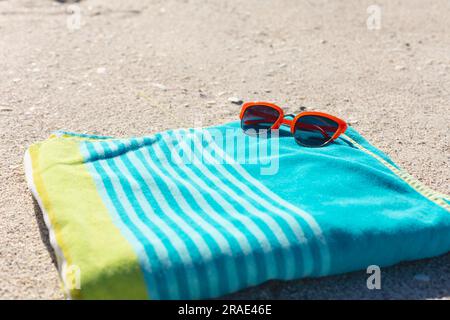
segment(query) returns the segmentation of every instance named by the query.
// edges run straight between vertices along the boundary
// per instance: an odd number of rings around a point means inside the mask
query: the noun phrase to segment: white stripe
[[[137,170],[138,175],[146,184],[156,202],[160,205],[162,212],[168,217],[174,221],[177,226],[184,231],[187,236],[192,240],[200,253],[203,261],[208,261],[213,257],[210,249],[201,235],[184,220],[179,217],[168,204],[165,198],[151,175],[142,176],[142,173],[146,171],[145,167],[140,163],[134,152],[132,153],[125,153],[122,155],[128,158],[131,163]],[[146,215],[152,222],[156,224],[167,237],[182,258],[183,262],[186,266],[192,267],[193,261],[188,248],[184,242],[176,232],[163,220],[155,213],[139,185],[123,162],[122,157],[114,157],[120,161],[114,161],[121,171],[127,173],[130,181],[134,182],[133,191],[139,203]],[[198,280],[198,275],[194,274],[194,269],[188,268],[186,272],[189,272],[187,280],[197,291],[197,293],[193,293],[193,297],[198,297],[201,285]],[[208,274],[208,279],[213,279],[216,286],[212,288],[212,292],[218,292],[216,280],[220,277],[214,267],[212,274]],[[117,150],[118,147],[112,141],[106,142],[112,151]]]
[[[285,235],[285,233],[278,223],[270,215],[265,212],[261,211],[254,206],[243,197],[242,197],[230,188],[211,172],[208,167],[204,165],[200,159],[194,157],[193,161],[197,166],[197,167],[215,186],[223,191],[233,199],[237,200],[244,209],[250,214],[263,220],[267,227],[271,230],[282,247],[288,249],[288,260],[286,264],[288,268],[286,276],[289,279],[294,277],[296,270],[296,265],[292,250],[290,250],[292,245]],[[214,197],[216,201],[219,201],[220,195],[203,181],[197,177],[199,185]],[[214,161],[209,153],[199,145],[198,141],[194,137],[194,149],[203,150],[203,157],[212,164]],[[300,226],[292,231],[300,243],[305,244],[307,241]],[[178,144],[185,154],[190,152],[189,147],[186,143],[186,139],[177,139]],[[237,211],[227,202],[225,202],[225,210],[229,211],[232,210]],[[163,133],[162,135],[167,137],[167,142],[171,147],[175,149],[168,135]],[[309,256],[302,258],[306,263],[311,264],[311,258]],[[250,223],[254,224],[253,220],[252,220],[245,215],[242,216],[246,219],[246,223]],[[191,172],[190,178],[195,180],[196,176],[192,177],[191,175],[195,175]],[[215,166],[218,170],[221,165]],[[304,249],[309,251],[308,246]],[[177,151],[173,153],[177,156]],[[225,174],[224,176],[228,178]]]
[[[210,138],[209,144],[217,155],[226,163],[232,165],[233,167],[243,180],[251,184],[255,188],[272,200],[299,216],[306,221],[319,241],[322,256],[321,275],[329,273],[330,263],[330,257],[327,243],[320,227],[316,221],[311,215],[307,213],[283,199],[275,193],[270,190],[260,182],[249,174],[242,166],[227,155],[224,151],[217,147],[215,143]],[[276,208],[269,202],[263,198],[258,196],[254,191],[231,174],[222,166],[216,167],[221,170],[223,174],[227,175],[232,181],[243,192],[259,199],[264,206],[272,209]],[[284,213],[281,209],[281,213],[285,218],[292,219],[291,215]],[[201,133],[206,132],[200,129],[195,129],[193,130]],[[180,131],[189,134],[191,134],[182,128]]]
[[[99,158],[98,163],[110,178],[111,182],[120,202],[125,210],[127,215],[136,227],[148,240],[154,248],[159,261],[161,262],[166,270],[170,270],[171,264],[167,249],[151,228],[150,228],[141,221],[132,207],[125,192],[118,179],[117,175],[109,166],[105,160],[100,160]],[[179,295],[179,291],[178,284],[172,272],[167,273],[171,285],[168,286],[170,296],[176,299]],[[104,150],[99,146],[99,143],[91,143],[99,156],[104,155]],[[116,176],[116,179],[112,178]],[[149,272],[152,272],[151,268]]]

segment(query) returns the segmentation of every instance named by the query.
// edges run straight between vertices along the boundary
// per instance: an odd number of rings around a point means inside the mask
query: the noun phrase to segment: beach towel
[[[193,299],[217,297],[273,279],[285,280],[324,276],[365,269],[371,265],[385,267],[404,261],[433,257],[450,251],[450,198],[432,190],[412,177],[350,127],[344,135],[326,147],[310,148],[299,146],[287,131],[268,137],[244,135],[237,121],[213,127],[170,130],[143,137],[125,139],[61,132],[57,132],[48,139],[29,146],[25,156],[25,168],[28,184],[42,211],[56,256],[64,290],[69,299]]]

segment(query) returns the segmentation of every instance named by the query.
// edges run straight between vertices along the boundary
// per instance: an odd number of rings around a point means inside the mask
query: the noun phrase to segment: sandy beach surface
[[[57,271],[53,263],[43,222],[25,183],[22,161],[27,146],[48,136],[53,130],[62,130],[124,137],[147,134],[170,128],[215,124],[238,119],[239,106],[230,102],[228,98],[274,101],[294,114],[304,107],[311,110],[328,112],[347,120],[370,141],[418,179],[439,192],[450,194],[450,1],[398,0],[385,1],[265,0],[226,1],[178,0],[127,1],[123,0],[85,0],[74,5],[47,0],[0,0],[0,299],[62,299]],[[406,263],[382,269],[382,290],[367,290],[365,271],[325,278],[286,282],[275,281],[231,295],[226,298],[337,299],[373,299],[450,298],[450,254],[432,259]]]

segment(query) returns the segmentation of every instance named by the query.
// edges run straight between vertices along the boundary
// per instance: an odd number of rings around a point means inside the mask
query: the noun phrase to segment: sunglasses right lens
[[[326,117],[308,115],[306,116],[299,117],[295,124],[294,138],[295,138],[297,142],[304,146],[311,147],[318,147],[323,146],[329,142],[338,129],[339,127],[338,123]]]
[[[245,132],[249,130],[254,131],[257,135],[261,131],[268,131],[279,118],[280,114],[276,109],[267,106],[261,105],[257,105],[249,107],[245,111],[243,117],[241,121],[241,127]]]

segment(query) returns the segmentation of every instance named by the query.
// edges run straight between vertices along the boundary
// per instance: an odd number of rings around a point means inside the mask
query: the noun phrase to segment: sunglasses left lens
[[[256,105],[254,106],[248,107],[245,111],[241,121],[241,126],[244,131],[251,130],[258,134],[263,130],[268,131],[279,118],[280,114],[276,109],[267,106],[261,105]]]

